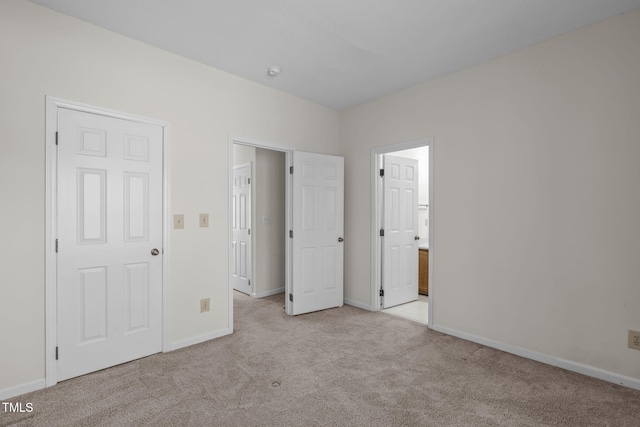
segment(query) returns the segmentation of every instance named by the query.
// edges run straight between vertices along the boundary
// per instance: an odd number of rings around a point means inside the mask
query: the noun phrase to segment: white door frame
[[[45,377],[46,387],[54,385],[58,382],[56,355],[57,333],[57,260],[55,246],[57,234],[57,162],[56,137],[58,109],[63,108],[146,124],[155,125],[163,127],[163,245],[162,276],[162,344],[163,352],[170,351],[169,330],[169,297],[170,233],[170,126],[168,122],[97,107],[53,97],[46,95],[45,104],[45,149],[46,163],[45,167],[46,189],[45,273]]]
[[[380,161],[380,155],[424,146],[429,146],[429,226],[429,300],[428,325],[433,325],[434,289],[433,273],[434,219],[433,201],[434,197],[434,137],[429,137],[380,147],[371,148],[371,235],[371,311],[380,311],[380,300],[379,291],[381,287],[381,255],[382,247],[379,232],[382,222],[380,209],[381,197],[381,185],[379,172],[381,168]]]
[[[229,135],[228,138],[228,252],[228,290],[229,294],[228,303],[229,320],[228,318],[229,330],[233,331],[233,286],[231,281],[232,261],[231,253],[232,247],[232,207],[233,185],[233,144],[243,145],[275,151],[284,152],[286,157],[285,162],[287,169],[292,166],[294,147],[281,145],[254,139]],[[285,296],[292,292],[292,271],[291,267],[292,251],[292,243],[287,235],[285,241]],[[289,173],[285,182],[285,201],[286,207],[285,230],[292,230],[292,180]],[[287,315],[292,315],[292,309],[291,302],[285,297],[285,311]],[[255,263],[255,257],[252,257],[252,263]],[[256,277],[253,277],[255,287]],[[252,271],[256,270],[252,266]]]

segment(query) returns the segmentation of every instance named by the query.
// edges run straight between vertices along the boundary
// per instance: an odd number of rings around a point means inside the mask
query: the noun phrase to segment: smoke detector
[[[281,71],[279,66],[272,66],[268,68],[267,72],[268,76],[273,77],[275,77],[279,75]]]

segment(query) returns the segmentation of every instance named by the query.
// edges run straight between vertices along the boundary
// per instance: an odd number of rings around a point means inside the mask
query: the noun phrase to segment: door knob
[[[415,235],[414,240],[420,240],[420,236],[416,236]]]
[[[156,248],[155,248],[151,250],[151,255],[156,256],[160,253],[158,249]]]
[[[341,237],[339,237],[338,240],[338,242],[342,242],[345,240]]]

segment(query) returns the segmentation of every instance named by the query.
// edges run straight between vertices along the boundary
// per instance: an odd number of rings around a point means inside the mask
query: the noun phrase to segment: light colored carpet
[[[14,398],[11,402],[33,403],[33,413],[16,414],[0,413],[0,425],[44,426],[414,426],[638,426],[640,422],[640,392],[545,365],[432,331],[417,323],[385,314],[368,312],[350,306],[290,318],[283,313],[283,294],[257,300],[238,294],[235,298],[235,334],[169,353],[160,354],[60,383],[54,387]]]

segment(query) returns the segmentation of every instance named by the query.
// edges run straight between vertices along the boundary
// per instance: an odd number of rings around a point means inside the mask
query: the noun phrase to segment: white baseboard
[[[252,297],[257,298],[261,298],[270,296],[285,292],[285,287],[275,289],[252,294]]]
[[[0,389],[0,400],[4,400],[34,391],[40,390],[46,388],[46,380],[43,378],[37,380]],[[232,333],[231,328],[222,330],[176,342],[170,344],[170,351],[176,350],[182,348],[197,344],[213,339],[228,335]]]
[[[564,359],[496,341],[437,325],[429,325],[430,329],[490,347],[526,358],[574,372],[634,389],[640,390],[640,380],[600,369],[595,367]]]
[[[178,350],[179,349],[207,341],[227,335],[231,334],[233,331],[229,328],[222,330],[198,336],[190,338],[176,342],[170,344],[170,351]]]
[[[370,305],[362,303],[358,301],[348,299],[344,299],[344,304],[353,306],[362,309],[369,311],[375,311],[371,309]]]
[[[40,390],[45,388],[46,382],[44,378],[37,380],[0,389],[0,400],[3,400],[11,398],[35,391]]]

